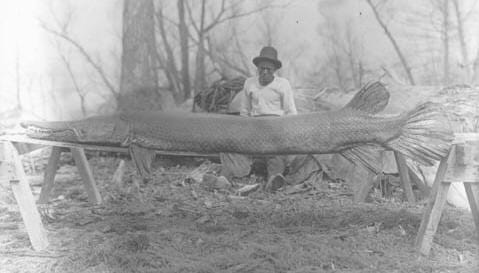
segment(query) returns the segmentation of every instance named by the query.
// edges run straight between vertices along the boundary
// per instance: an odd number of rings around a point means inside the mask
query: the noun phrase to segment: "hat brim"
[[[276,66],[276,69],[278,69],[282,67],[282,65],[281,61],[278,60],[265,57],[258,56],[253,59],[253,63],[257,66],[262,61],[268,61],[272,63]]]

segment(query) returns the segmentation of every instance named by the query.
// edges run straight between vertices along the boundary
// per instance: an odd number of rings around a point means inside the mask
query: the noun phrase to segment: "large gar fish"
[[[150,112],[125,113],[107,116],[98,116],[75,121],[37,122],[23,122],[22,126],[27,129],[27,134],[33,138],[79,143],[91,143],[110,146],[123,146],[170,151],[182,151],[202,153],[235,153],[259,155],[274,154],[313,154],[340,153],[352,161],[358,161],[369,167],[370,160],[367,150],[362,147],[379,146],[399,152],[429,166],[434,160],[438,160],[446,154],[453,135],[440,120],[441,112],[437,106],[431,103],[421,105],[409,112],[395,116],[379,116],[374,114],[384,109],[389,99],[389,94],[383,85],[377,82],[362,88],[345,107],[336,111],[312,113],[281,117],[263,117],[249,118],[237,116],[215,114]]]

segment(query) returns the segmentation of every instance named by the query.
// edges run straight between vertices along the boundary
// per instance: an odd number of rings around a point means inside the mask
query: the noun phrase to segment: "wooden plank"
[[[89,201],[95,204],[100,204],[102,201],[102,199],[98,189],[92,173],[88,162],[83,149],[74,147],[76,148],[71,148],[72,155],[76,164],[78,170],[83,182],[89,198]]]
[[[474,222],[475,222],[476,232],[479,239],[479,184],[477,183],[464,183],[465,190],[467,195],[470,207]]]
[[[461,183],[465,182],[470,183],[479,183],[479,164],[478,166],[466,165],[457,165],[453,167],[455,168],[450,168],[446,173],[446,175],[444,181],[446,181],[452,183]]]
[[[453,141],[451,142],[454,144],[462,143],[470,141],[479,141],[479,133],[455,133],[454,135],[455,137]]]
[[[53,146],[55,147],[52,147],[51,153],[47,166],[45,170],[43,183],[38,203],[47,203],[49,199],[50,194],[53,189],[54,185],[54,181],[61,153],[61,148],[59,147]]]
[[[430,210],[428,210],[427,221],[422,229],[423,224],[422,222],[418,232],[418,237],[416,244],[420,253],[424,255],[429,255],[429,252],[432,245],[433,239],[437,229],[442,213],[442,211],[447,200],[447,194],[451,183],[441,182],[439,186],[437,194],[434,199],[434,202]]]
[[[398,152],[395,151],[394,154],[398,168],[401,185],[407,198],[408,202],[415,203],[416,199],[413,192],[410,180],[407,164],[405,159],[403,155]]]
[[[53,146],[71,148],[82,148],[86,150],[103,151],[107,152],[128,153],[128,147],[110,146],[99,145],[79,143],[67,142],[56,141],[36,139],[30,138],[24,135],[0,135],[0,141],[9,141],[25,143],[38,144],[48,146]],[[171,156],[180,156],[203,157],[212,157],[219,158],[219,153],[199,153],[191,152],[173,151],[169,151],[155,150],[156,153],[160,155]]]
[[[453,183],[458,182],[479,183],[479,141],[465,141],[467,142],[455,144],[456,148],[455,157],[456,158],[454,166],[455,167],[449,168],[444,179],[445,181]]]
[[[36,207],[34,198],[29,185],[19,155],[11,142],[0,143],[0,148],[3,154],[3,160],[1,163],[3,172],[6,172],[7,176],[17,203],[31,243],[34,250],[43,250],[47,248],[49,244],[45,230],[42,223],[40,215]]]
[[[419,253],[424,255],[428,255],[430,250],[433,238],[437,228],[444,204],[447,199],[447,192],[449,189],[450,183],[443,183],[444,177],[449,166],[454,164],[455,150],[455,145],[452,145],[447,156],[441,160],[435,177],[428,202],[424,212],[415,242],[415,246]]]

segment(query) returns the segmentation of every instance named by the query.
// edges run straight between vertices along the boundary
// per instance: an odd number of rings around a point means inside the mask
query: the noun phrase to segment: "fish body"
[[[411,111],[400,115],[386,117],[375,115],[388,104],[389,94],[381,83],[373,83],[360,90],[344,108],[335,111],[311,113],[280,117],[258,117],[252,118],[230,115],[190,113],[148,112],[125,113],[109,116],[99,116],[77,121],[55,122],[22,122],[30,137],[50,140],[81,143],[99,144],[109,146],[137,146],[147,149],[170,151],[184,151],[202,153],[234,153],[259,155],[274,154],[313,154],[340,153],[352,161],[362,161],[367,167],[369,160],[364,160],[368,153],[362,148],[370,146],[381,147],[397,151],[422,163],[429,165],[446,155],[452,136],[450,131],[438,117],[441,113],[437,105],[430,103],[423,104]]]

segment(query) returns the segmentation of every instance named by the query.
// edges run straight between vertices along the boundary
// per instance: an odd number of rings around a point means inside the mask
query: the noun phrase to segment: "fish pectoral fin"
[[[377,146],[371,145],[366,145],[364,146],[360,146],[345,150],[339,153],[346,159],[354,164],[359,165],[364,167],[375,174],[378,174],[382,172],[382,164],[379,150]]]
[[[390,95],[385,86],[381,82],[377,81],[375,82],[369,83],[363,87],[355,95],[351,100],[344,108],[349,108],[362,111],[371,114],[375,114],[383,110],[388,105]]]
[[[135,165],[140,176],[145,177],[147,177],[151,175],[151,164],[155,156],[155,151],[150,149],[147,149],[136,144],[130,144],[129,149],[130,155]]]

